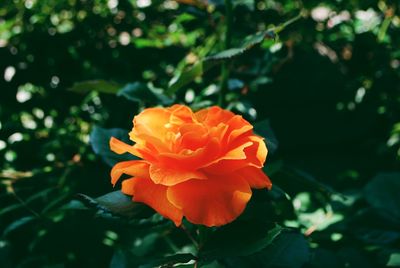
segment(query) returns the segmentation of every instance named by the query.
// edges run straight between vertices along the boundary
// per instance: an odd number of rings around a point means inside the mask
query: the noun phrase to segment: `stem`
[[[223,50],[229,49],[231,46],[232,33],[233,19],[233,8],[231,0],[224,0],[225,6],[225,11],[226,29],[223,46],[222,49]],[[230,72],[229,67],[227,62],[223,62],[221,68],[221,78],[219,96],[219,106],[223,107],[224,103],[224,99],[228,86],[228,81]]]
[[[194,245],[197,249],[199,249],[199,245],[197,241],[194,238],[190,232],[184,225],[182,222],[181,228],[185,233],[189,239]]]
[[[297,16],[277,26],[274,31],[275,33],[276,35],[288,26],[299,20],[304,17],[305,17],[305,11],[302,10]]]

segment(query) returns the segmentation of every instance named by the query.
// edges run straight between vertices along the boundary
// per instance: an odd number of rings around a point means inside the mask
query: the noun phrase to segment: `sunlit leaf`
[[[176,92],[176,91],[192,82],[196,78],[202,76],[203,74],[222,61],[229,60],[241,55],[255,46],[260,44],[266,37],[273,38],[274,36],[273,31],[267,31],[248,36],[240,47],[236,48],[232,48],[218,53],[214,55],[205,58],[205,59],[198,62],[177,76],[176,76],[170,81],[168,90],[168,94],[172,94]]]
[[[399,267],[400,265],[400,253],[392,253],[389,258],[389,262],[388,260],[387,265],[389,267]]]
[[[88,208],[97,211],[98,215],[107,217],[112,216],[120,216],[128,218],[132,218],[143,212],[147,207],[140,203],[133,202],[131,197],[125,195],[120,191],[115,191],[104,195],[97,198],[93,198],[83,194],[79,194],[77,198],[82,204]],[[74,206],[78,209],[82,209],[78,204],[74,203]]]

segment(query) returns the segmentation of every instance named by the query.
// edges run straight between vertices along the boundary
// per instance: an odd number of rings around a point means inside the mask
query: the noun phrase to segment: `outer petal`
[[[245,153],[247,154],[248,158],[252,163],[254,166],[259,167],[263,167],[265,161],[267,156],[268,151],[265,143],[263,139],[263,138],[254,135],[249,137],[253,142],[256,146],[250,149],[254,149],[249,151]],[[255,152],[253,150],[256,148]]]
[[[227,124],[229,127],[227,140],[228,144],[241,135],[251,131],[253,128],[253,126],[245,120],[242,116],[236,115],[228,121]]]
[[[133,145],[129,145],[117,139],[118,138],[111,137],[109,144],[110,145],[110,149],[116,153],[119,154],[129,153],[143,159],[153,160],[155,159],[154,152],[153,152],[146,148],[143,148],[143,146],[138,146],[138,144]]]
[[[114,166],[111,171],[112,184],[115,186],[116,183],[123,173],[131,176],[135,176],[145,178],[149,178],[149,165],[150,164],[145,161],[139,160],[130,160],[132,161],[128,161],[120,162],[115,165]]]
[[[249,166],[251,167],[247,167],[237,170],[235,173],[239,175],[245,179],[249,184],[251,188],[259,189],[266,188],[270,190],[272,186],[272,184],[269,178],[261,169],[253,167]]]
[[[134,128],[132,132],[138,133],[140,137],[141,134],[151,136],[162,140],[168,130],[168,125],[171,114],[171,112],[166,109],[162,108],[150,108],[145,110],[133,118]]]
[[[212,127],[213,126],[217,126],[219,123],[226,122],[231,119],[235,115],[231,112],[227,110],[225,110],[217,106],[214,106],[209,108],[203,109],[195,113],[195,116],[199,122],[204,123],[204,124]]]
[[[243,168],[247,166],[251,166],[259,168],[263,167],[266,158],[267,150],[264,142],[261,137],[255,136],[250,136],[245,139],[252,142],[251,146],[242,146],[247,143],[242,140],[239,144],[243,144],[237,148],[242,148],[245,155],[245,157],[241,159],[239,158],[235,159],[222,157],[213,162],[209,165],[203,168],[206,171],[215,174],[225,174]]]
[[[149,179],[137,177],[122,181],[122,192],[129,195],[133,195],[133,200],[136,202],[141,202],[151,207],[155,210],[160,214],[165,217],[172,220],[176,226],[180,226],[183,216],[182,211],[175,206],[167,199],[166,195],[167,191],[167,187],[159,184],[155,184]]]
[[[133,145],[129,145],[117,139],[118,138],[111,137],[110,142],[109,140],[110,149],[114,152],[118,154],[123,154],[128,152],[139,157],[143,156],[135,149]]]
[[[181,170],[162,167],[152,164],[150,167],[150,177],[152,181],[156,184],[161,184],[166,186],[170,186],[178,184],[189,180],[194,179],[206,180],[207,178],[202,172],[194,171]]]
[[[211,177],[207,180],[191,180],[168,188],[167,195],[168,200],[183,211],[184,216],[191,222],[195,224],[200,224],[208,226],[220,226],[231,222],[235,219],[242,213],[251,197],[251,190],[248,183],[242,178],[233,174],[229,174],[224,177]]]

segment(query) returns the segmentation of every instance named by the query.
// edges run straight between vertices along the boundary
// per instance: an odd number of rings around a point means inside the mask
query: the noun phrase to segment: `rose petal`
[[[110,142],[110,149],[116,153],[119,154],[129,153],[136,156],[141,158],[144,159],[152,161],[156,160],[155,156],[155,152],[149,151],[150,150],[146,147],[141,146],[138,144],[133,145],[129,145],[117,139],[118,138],[111,137]]]
[[[223,122],[225,123],[229,121],[234,115],[233,113],[227,110],[225,110],[217,106],[214,106],[209,108],[203,109],[195,113],[195,117],[196,117],[198,121],[206,125],[213,127]]]
[[[246,138],[252,141],[252,145],[244,148],[243,151],[246,156],[242,159],[225,159],[223,156],[215,161],[213,161],[207,166],[203,167],[203,171],[208,173],[219,174],[224,174],[229,173],[248,166],[254,166],[252,167],[262,168],[266,157],[267,151],[264,141],[260,138],[256,136],[251,136]]]
[[[118,138],[111,137],[109,144],[112,151],[118,154],[123,154],[128,152],[139,157],[140,157],[140,155],[134,147],[133,145],[129,145],[117,139]]]
[[[188,171],[170,168],[162,167],[152,164],[150,167],[150,177],[155,184],[161,184],[166,186],[170,186],[187,181],[193,179],[197,179],[204,180],[208,178],[202,173],[197,171]]]
[[[167,191],[167,197],[170,202],[182,210],[186,218],[191,222],[195,224],[200,224],[211,227],[223,225],[233,221],[242,213],[251,197],[251,190],[248,183],[242,178],[233,174],[229,174],[223,177],[209,177],[208,180],[191,180],[169,187]]]
[[[272,184],[269,178],[261,169],[253,167],[246,167],[236,171],[235,173],[245,179],[249,184],[251,188],[259,189],[266,188],[270,190],[272,186]]]
[[[171,111],[170,123],[173,124],[177,125],[181,125],[185,123],[193,123],[195,122],[195,118],[193,113],[191,109],[188,107],[184,105],[180,105],[176,104],[178,105],[174,105],[168,109]]]
[[[227,122],[227,124],[229,127],[228,132],[228,136],[227,140],[228,144],[234,141],[235,139],[244,134],[251,131],[253,128],[253,126],[245,120],[242,116],[236,115]]]
[[[136,202],[141,202],[151,207],[163,216],[173,221],[176,226],[180,226],[183,216],[182,211],[175,206],[167,199],[166,195],[167,191],[167,187],[159,184],[155,184],[149,179],[137,177],[122,181],[122,192],[129,195],[133,195],[133,200]]]
[[[253,141],[254,145],[245,149],[247,158],[252,165],[259,168],[263,167],[267,156],[268,151],[265,143],[263,139],[263,138],[254,135],[249,137],[251,141]]]
[[[111,171],[111,176],[112,180],[111,181],[113,185],[114,186],[123,173],[131,176],[147,178],[150,178],[149,173],[149,165],[150,164],[145,161],[139,160],[130,160],[132,161],[128,161],[120,162],[115,165],[114,166]]]
[[[216,158],[220,153],[220,144],[218,140],[212,137],[204,147],[191,152],[190,150],[186,150],[178,154],[176,153],[162,153],[158,155],[159,162],[166,166],[173,168],[181,169],[184,167],[191,170],[195,170],[201,167],[209,164],[209,162]]]

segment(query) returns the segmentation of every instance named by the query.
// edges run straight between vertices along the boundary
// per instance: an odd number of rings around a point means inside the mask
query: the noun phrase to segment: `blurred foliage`
[[[154,267],[160,266],[199,267],[371,267],[400,266],[400,45],[400,2],[387,0],[315,1],[233,0],[233,23],[230,49],[222,51],[227,28],[224,2],[219,0],[107,0],[3,0],[0,5],[0,184],[0,262],[2,267]],[[211,230],[186,224],[183,229],[177,228],[145,206],[133,203],[118,191],[110,193],[109,167],[119,159],[107,149],[110,135],[121,137],[132,127],[131,120],[142,108],[157,105],[168,105],[175,102],[184,103],[196,109],[220,103],[255,123],[257,132],[266,137],[270,152],[265,170],[275,184],[271,191],[256,191],[244,214],[233,224]],[[300,14],[302,18],[281,31],[279,26]],[[230,70],[229,77],[221,75],[221,64]],[[226,82],[227,90],[219,94],[224,77],[229,78]]]

